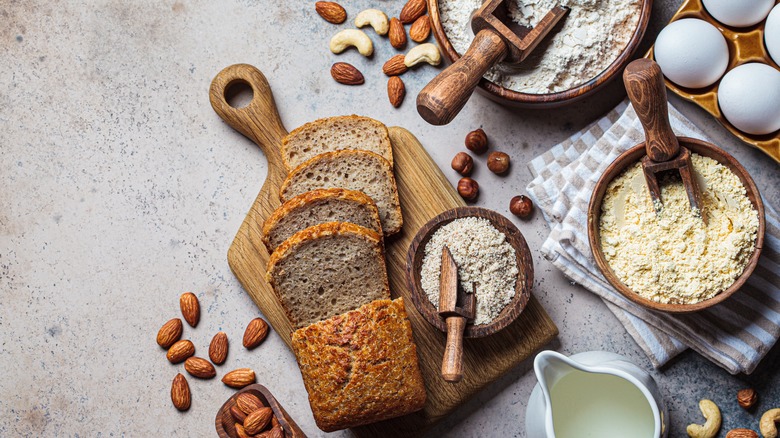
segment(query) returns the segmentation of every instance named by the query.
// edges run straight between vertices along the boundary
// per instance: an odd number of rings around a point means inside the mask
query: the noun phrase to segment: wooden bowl
[[[593,94],[620,74],[640,44],[645,32],[651,13],[653,0],[643,0],[637,27],[622,53],[602,72],[583,84],[565,91],[546,94],[534,94],[517,92],[500,86],[483,78],[479,82],[477,90],[490,99],[504,105],[523,108],[554,108],[573,103]],[[427,0],[427,4],[431,23],[434,36],[444,56],[452,63],[460,58],[444,32],[439,13],[439,0]]]
[[[449,223],[458,218],[475,217],[488,219],[496,229],[505,234],[510,245],[514,248],[519,272],[515,287],[515,295],[512,300],[491,323],[482,325],[467,324],[464,333],[465,338],[477,338],[494,334],[507,326],[519,316],[529,301],[533,282],[533,264],[530,251],[524,238],[520,232],[511,221],[494,211],[477,207],[458,207],[444,212],[427,222],[417,233],[410,246],[407,256],[407,280],[411,293],[412,301],[416,308],[428,322],[443,332],[447,331],[445,320],[439,316],[437,309],[430,301],[422,287],[420,272],[425,254],[425,247],[432,236],[440,227]]]
[[[588,207],[588,234],[590,246],[598,267],[609,283],[628,299],[640,305],[653,310],[674,313],[685,313],[699,311],[723,302],[741,288],[756,267],[763,245],[765,225],[764,207],[757,188],[748,173],[738,161],[724,151],[704,141],[686,137],[678,137],[681,146],[686,147],[692,152],[715,160],[727,167],[740,179],[745,188],[749,199],[758,213],[759,223],[754,251],[742,273],[730,287],[711,298],[694,304],[669,304],[661,303],[644,298],[622,283],[612,269],[602,251],[599,227],[602,201],[609,183],[625,169],[639,161],[646,154],[644,142],[630,149],[619,156],[606,170],[597,183]]]
[[[232,419],[229,409],[236,404],[235,399],[239,393],[249,392],[258,397],[264,404],[272,409],[274,415],[283,429],[286,438],[307,438],[303,432],[282,407],[273,396],[267,388],[259,384],[252,384],[238,391],[226,401],[218,411],[215,420],[215,424],[217,433],[220,438],[232,438],[224,428],[222,420],[223,416]]]
[[[764,38],[765,20],[753,26],[742,28],[733,28],[720,23],[708,14],[700,0],[685,0],[670,22],[685,18],[697,18],[708,22],[717,28],[724,36],[729,50],[730,58],[726,73],[739,65],[752,62],[761,62],[780,69],[777,63],[772,60],[768,53],[764,44]],[[735,136],[744,142],[762,151],[780,163],[780,131],[764,135],[756,135],[744,133],[731,125],[719,109],[717,95],[720,80],[710,86],[698,89],[692,89],[678,86],[669,80],[665,80],[667,88],[682,98],[698,105],[714,117]],[[645,57],[654,59],[654,54],[652,46]]]

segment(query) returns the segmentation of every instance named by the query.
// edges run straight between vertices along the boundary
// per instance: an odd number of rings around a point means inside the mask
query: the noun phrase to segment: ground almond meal
[[[564,91],[580,85],[597,76],[616,60],[627,45],[637,27],[640,15],[642,0],[507,0],[508,10],[511,19],[519,24],[530,27],[535,26],[547,12],[557,5],[570,7],[570,11],[549,35],[519,66],[507,67],[502,63],[487,72],[485,78],[505,88],[516,91],[533,94],[544,94]],[[482,5],[483,0],[439,0],[441,26],[455,50],[463,56],[474,38],[470,23],[472,13]]]
[[[423,289],[431,302],[438,311],[440,293],[441,255],[444,244],[448,247],[458,267],[459,286],[468,291],[472,291],[472,285],[476,282],[476,310],[475,325],[482,325],[492,322],[515,295],[515,287],[519,272],[514,248],[508,242],[505,235],[493,226],[488,219],[473,217],[456,219],[438,229],[425,246],[425,254],[421,269],[421,282]]]
[[[758,226],[758,216],[739,178],[726,167],[714,160],[692,153],[694,174],[701,190],[703,204],[708,223],[692,214],[686,192],[678,175],[665,175],[661,177],[663,209],[657,216],[644,179],[641,163],[637,163],[625,171],[610,183],[602,203],[600,223],[602,250],[613,271],[624,284],[642,296],[660,303],[692,304],[709,299],[726,289],[741,275],[753,252]]]

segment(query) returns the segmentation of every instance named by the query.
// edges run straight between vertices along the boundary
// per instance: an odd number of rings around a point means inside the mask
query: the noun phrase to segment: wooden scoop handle
[[[452,121],[464,106],[482,77],[491,67],[505,58],[509,52],[506,45],[499,35],[488,29],[484,29],[478,32],[469,48],[463,56],[437,76],[423,88],[417,98],[417,109],[422,118],[432,125],[444,125]]]
[[[281,155],[280,147],[283,137],[288,134],[280,119],[270,87],[266,78],[258,69],[253,66],[245,64],[235,64],[224,69],[216,75],[211,84],[209,92],[209,98],[212,106],[216,113],[229,125],[257,144],[268,159],[269,173],[280,173],[282,179],[286,174]],[[244,107],[238,108],[231,106],[227,101],[226,97],[236,85],[244,85],[251,88],[253,95],[252,100]]]
[[[642,58],[629,63],[624,72],[623,78],[627,93],[645,132],[646,153],[653,161],[658,162],[668,161],[678,155],[680,147],[677,138],[670,125],[669,120],[666,90],[661,70],[657,63],[650,59]]]
[[[447,337],[441,372],[445,381],[453,383],[459,382],[463,376],[463,336],[467,318],[458,316],[451,316],[446,318],[447,332]]]

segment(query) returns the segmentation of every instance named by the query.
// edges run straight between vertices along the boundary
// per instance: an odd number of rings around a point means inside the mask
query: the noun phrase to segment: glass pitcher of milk
[[[526,429],[528,438],[577,438],[600,437],[625,438],[664,438],[668,429],[668,413],[656,383],[649,374],[620,355],[598,351],[581,353],[568,357],[553,351],[543,351],[536,356],[534,363],[535,372],[539,382],[531,394],[526,413]]]

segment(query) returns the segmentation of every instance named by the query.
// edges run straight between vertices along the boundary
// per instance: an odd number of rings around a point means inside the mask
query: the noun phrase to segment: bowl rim
[[[487,336],[498,332],[516,320],[526,307],[530,299],[534,273],[533,262],[529,248],[521,232],[509,219],[497,212],[485,208],[470,206],[464,206],[447,210],[434,217],[421,227],[411,242],[407,255],[407,283],[411,293],[411,299],[415,307],[426,321],[443,332],[447,331],[445,320],[440,316],[422,288],[419,269],[422,264],[425,246],[433,235],[440,227],[457,219],[469,217],[476,217],[488,219],[492,225],[505,235],[507,240],[515,250],[516,260],[519,272],[515,285],[515,295],[496,318],[490,323],[478,326],[468,323],[464,331],[464,338],[477,338]]]
[[[681,304],[661,303],[645,298],[634,292],[619,279],[612,269],[603,253],[601,246],[599,224],[602,201],[608,184],[624,170],[645,155],[645,143],[643,142],[627,150],[618,156],[607,168],[596,183],[588,205],[588,238],[592,253],[600,271],[611,285],[627,299],[648,309],[670,313],[689,313],[703,310],[721,303],[737,292],[745,283],[756,267],[763,245],[765,229],[765,215],[763,203],[759,192],[752,178],[742,165],[728,153],[712,144],[698,139],[678,136],[681,145],[689,148],[691,152],[714,159],[731,170],[741,181],[746,190],[747,195],[757,212],[759,221],[754,250],[743,271],[731,286],[709,299],[692,304]]]
[[[645,34],[652,10],[653,0],[642,0],[640,15],[637,26],[625,47],[618,57],[600,73],[586,82],[568,90],[552,93],[540,94],[522,93],[502,87],[484,78],[480,79],[478,87],[490,95],[509,102],[534,106],[556,106],[566,103],[574,102],[592,94],[618,76],[619,72],[623,70],[639,47]],[[427,0],[428,12],[434,37],[448,60],[452,63],[460,58],[445,33],[442,25],[438,6],[439,0]]]

